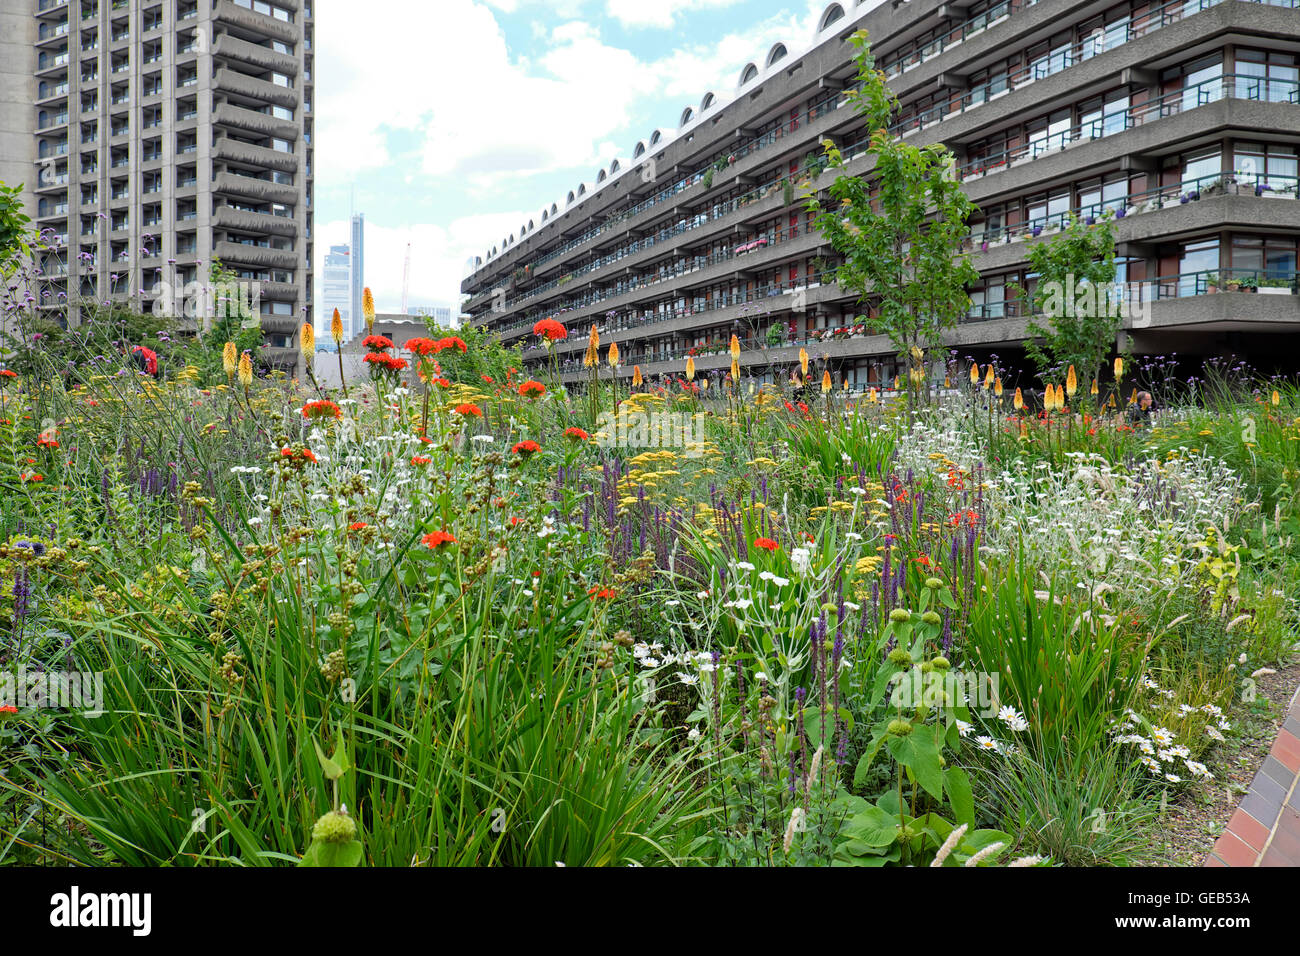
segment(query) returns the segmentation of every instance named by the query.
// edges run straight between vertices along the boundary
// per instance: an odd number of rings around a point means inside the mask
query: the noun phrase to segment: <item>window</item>
[[[1300,87],[1300,76],[1294,55],[1274,51],[1238,50],[1236,54],[1236,97],[1248,99],[1296,103],[1300,101],[1297,91]]]
[[[1240,270],[1253,270],[1264,278],[1289,279],[1295,275],[1297,262],[1296,253],[1296,243],[1294,239],[1241,237],[1233,237],[1231,245],[1231,260],[1234,273]]]
[[[1238,179],[1252,185],[1261,185],[1274,190],[1293,189],[1297,186],[1298,165],[1296,148],[1274,144],[1261,144],[1241,143],[1236,146],[1233,167]]]
[[[1203,241],[1185,244],[1182,249],[1179,266],[1178,296],[1185,296],[1197,294],[1205,288],[1207,274],[1217,272],[1220,267],[1219,239],[1212,239]]]
[[[1191,154],[1185,158],[1182,180],[1184,189],[1198,189],[1210,184],[1214,178],[1220,175],[1222,171],[1222,163],[1221,152],[1218,148],[1214,150]]]

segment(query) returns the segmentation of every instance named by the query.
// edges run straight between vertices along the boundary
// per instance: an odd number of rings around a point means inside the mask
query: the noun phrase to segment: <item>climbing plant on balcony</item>
[[[953,327],[971,306],[965,286],[979,277],[960,247],[968,231],[967,221],[976,208],[959,188],[952,153],[941,144],[918,147],[892,136],[887,130],[899,104],[871,54],[867,31],[861,29],[849,38],[857,48],[859,87],[847,94],[857,112],[867,121],[875,164],[869,178],[843,174],[847,161],[831,140],[822,142],[829,169],[841,172],[828,190],[828,202],[811,195],[806,206],[816,217],[815,225],[844,259],[835,272],[839,285],[876,304],[876,316],[865,319],[872,332],[887,334],[901,356],[941,345],[943,330]]]

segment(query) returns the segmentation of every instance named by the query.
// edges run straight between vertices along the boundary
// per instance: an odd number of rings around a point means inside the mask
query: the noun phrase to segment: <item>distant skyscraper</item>
[[[317,340],[328,347],[332,346],[331,327],[333,312],[338,309],[343,325],[345,342],[353,337],[353,309],[351,292],[353,271],[351,250],[348,244],[337,244],[331,246],[324,260],[322,275],[321,313],[318,320]]]
[[[364,327],[364,317],[362,307],[362,300],[364,285],[364,214],[354,214],[351,220],[351,239],[350,244],[351,260],[351,272],[349,280],[349,287],[351,324],[349,338],[361,334]],[[349,327],[345,322],[345,329]]]

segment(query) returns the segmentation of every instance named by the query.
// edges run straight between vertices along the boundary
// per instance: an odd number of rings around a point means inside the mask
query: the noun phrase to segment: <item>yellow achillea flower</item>
[[[233,341],[228,341],[223,348],[223,368],[228,378],[233,377],[237,370],[239,359],[237,347]]]
[[[248,352],[244,352],[239,359],[238,368],[238,379],[241,385],[247,388],[251,385],[253,376],[251,357]]]
[[[337,345],[341,345],[343,340],[343,324],[339,310],[335,307],[331,322],[331,336],[333,340]]]

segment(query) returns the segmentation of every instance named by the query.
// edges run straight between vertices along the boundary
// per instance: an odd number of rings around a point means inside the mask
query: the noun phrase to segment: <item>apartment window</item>
[[[1221,58],[1217,56],[1210,59],[1203,60],[1184,68],[1182,80],[1183,86],[1182,109],[1191,109],[1217,100],[1223,96],[1222,85],[1223,66]]]
[[[284,74],[277,72],[272,72],[271,77],[271,82],[275,85],[287,88],[293,88],[293,82],[292,78]]]
[[[271,145],[272,149],[283,152],[290,153],[294,153],[294,146],[293,142],[277,138],[271,138]]]
[[[295,117],[293,109],[277,106],[272,106],[269,114],[279,119],[292,121]]]
[[[1222,174],[1222,154],[1218,148],[1212,150],[1195,153],[1186,157],[1184,165],[1182,179],[1184,188],[1200,188],[1208,185],[1212,178]]]
[[[1300,72],[1297,68],[1295,55],[1272,51],[1250,50],[1238,50],[1236,54],[1236,96],[1240,98],[1281,102],[1300,103]]]
[[[1103,98],[1095,99],[1084,104],[1081,108],[1081,135],[1085,138],[1099,138],[1123,131],[1127,123],[1127,111],[1131,105],[1127,92],[1117,91],[1108,94]]]
[[[1253,270],[1268,278],[1292,278],[1296,273],[1297,258],[1296,253],[1296,243],[1295,239],[1243,237],[1234,237],[1231,242],[1231,261],[1233,270]]]
[[[1207,275],[1218,271],[1220,266],[1219,239],[1212,239],[1183,244],[1179,265],[1179,296],[1196,295],[1198,290],[1204,288],[1204,280]]]
[[[1234,170],[1239,178],[1256,185],[1262,185],[1273,189],[1296,188],[1298,176],[1299,172],[1296,148],[1274,144],[1261,144],[1241,143],[1236,146],[1234,154]]]

